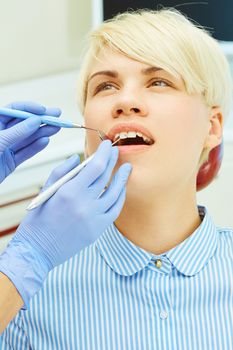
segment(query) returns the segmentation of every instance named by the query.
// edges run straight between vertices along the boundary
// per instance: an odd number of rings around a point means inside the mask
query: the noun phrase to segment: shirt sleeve
[[[23,321],[21,316],[22,310],[10,323],[1,336],[2,344],[1,350],[30,350],[32,349],[29,343],[29,340],[26,333],[24,329]]]

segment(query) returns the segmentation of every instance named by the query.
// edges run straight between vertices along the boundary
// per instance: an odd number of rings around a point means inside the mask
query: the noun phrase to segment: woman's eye
[[[97,93],[104,90],[109,90],[115,88],[115,86],[111,83],[105,82],[103,83],[96,87],[98,88],[95,89],[95,93]]]
[[[164,80],[160,79],[155,79],[157,80],[152,81],[151,85],[154,86],[160,86],[165,87],[169,86],[169,83]]]

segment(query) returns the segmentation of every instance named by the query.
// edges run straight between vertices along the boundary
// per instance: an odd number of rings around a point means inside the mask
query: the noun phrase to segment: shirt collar
[[[166,254],[169,259],[176,268],[183,274],[188,276],[192,276],[198,273],[209,261],[214,254],[217,247],[217,229],[213,221],[206,208],[200,206],[198,207],[200,216],[203,218],[202,222],[198,228],[186,239],[178,245],[167,252]]]
[[[162,257],[168,259],[173,266],[180,272],[185,275],[190,276],[194,275],[200,271],[208,262],[214,253],[217,245],[217,230],[210,216],[204,207],[198,206],[200,215],[203,219],[199,227],[185,240],[167,252],[160,255],[160,256],[152,254],[137,246],[120,233],[114,224],[110,225],[107,229],[96,242],[97,248],[106,262],[115,272],[124,276],[130,276],[138,272],[148,265],[152,259]]]

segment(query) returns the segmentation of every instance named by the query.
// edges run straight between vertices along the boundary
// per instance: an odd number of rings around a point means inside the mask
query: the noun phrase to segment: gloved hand
[[[40,289],[48,272],[54,267],[80,251],[81,249],[95,241],[99,236],[119,215],[125,201],[126,189],[126,183],[131,170],[131,166],[128,162],[120,166],[110,182],[112,173],[118,157],[118,147],[112,147],[110,141],[102,141],[93,159],[73,178],[62,186],[50,199],[41,206],[29,212],[20,225],[14,237],[0,258],[0,271],[7,275],[15,285],[27,306],[30,298]],[[78,156],[74,156],[61,166],[54,170],[46,183],[45,189],[80,163]],[[109,185],[104,192],[105,186]]]
[[[0,114],[0,183],[20,164],[46,147],[49,142],[49,136],[50,136],[58,132],[61,128],[50,126],[44,126],[40,127],[41,121],[39,116],[44,114],[56,117],[59,117],[61,113],[60,109],[56,108],[48,108],[36,103],[28,101],[29,102],[14,102],[7,106],[9,108],[30,112],[35,114],[35,118],[30,118],[23,121],[20,119],[7,117]]]

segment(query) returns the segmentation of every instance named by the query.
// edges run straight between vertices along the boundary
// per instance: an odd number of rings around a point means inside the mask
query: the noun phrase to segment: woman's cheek
[[[86,153],[89,156],[94,153],[97,149],[100,143],[100,141],[97,135],[97,139],[96,136],[94,138],[93,132],[89,131],[91,132],[87,132],[85,147]],[[91,134],[92,132],[92,136]]]
[[[97,133],[97,132],[90,130],[86,130],[85,148],[85,152],[86,154],[91,155],[96,149],[98,147],[99,137]],[[88,108],[86,107],[84,111],[84,125],[91,128],[98,129],[98,127],[96,126],[94,113],[91,112],[90,108]]]

